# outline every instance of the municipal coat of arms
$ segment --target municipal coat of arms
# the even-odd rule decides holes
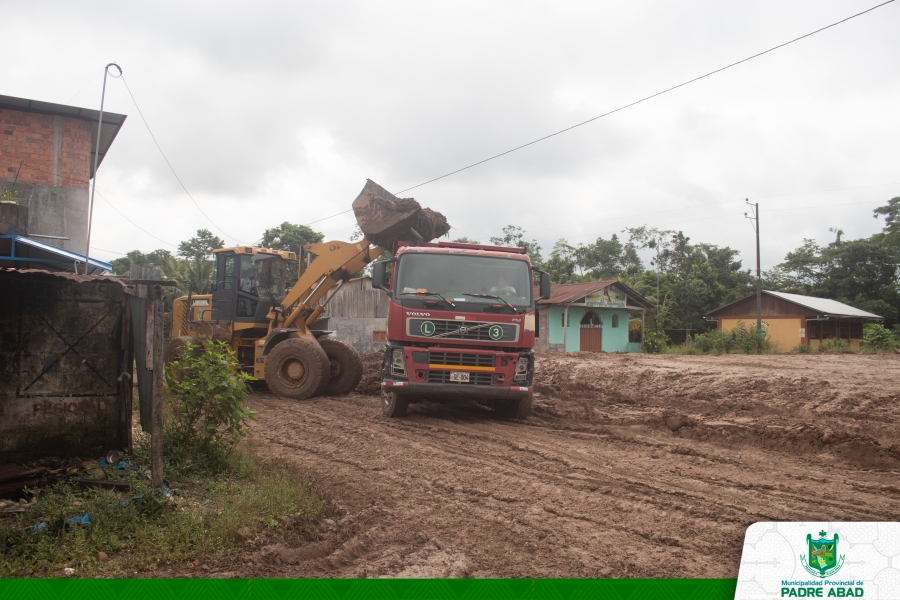
[[[813,538],[811,534],[806,535],[808,555],[801,555],[801,562],[806,570],[812,575],[823,578],[834,574],[842,567],[845,556],[838,554],[839,535],[835,533],[832,539],[827,539],[825,530],[819,532],[819,539]]]

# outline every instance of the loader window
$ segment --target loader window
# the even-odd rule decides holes
[[[217,283],[221,282],[225,282],[224,289],[233,290],[234,286],[235,265],[236,257],[233,255],[226,257],[221,264],[222,266]]]
[[[267,297],[270,292],[274,298],[279,300],[284,296],[286,267],[285,262],[279,257],[260,257],[258,254],[253,261],[253,267],[256,273],[258,280],[258,285],[269,291],[263,291],[262,296]]]

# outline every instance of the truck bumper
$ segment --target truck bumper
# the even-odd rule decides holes
[[[481,386],[439,383],[404,382],[398,381],[382,381],[382,390],[395,392],[402,395],[420,396],[437,399],[520,399],[529,396],[533,390],[533,386]]]

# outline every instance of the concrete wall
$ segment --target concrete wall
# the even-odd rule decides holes
[[[43,242],[81,253],[85,252],[89,185],[91,124],[84,120],[4,109],[0,109],[0,192],[13,187],[19,194],[18,203],[29,208],[28,225],[29,233],[71,238],[67,241],[36,238]]]
[[[794,347],[801,343],[800,330],[805,319],[801,317],[776,317],[768,316],[763,319],[770,325],[762,327],[766,330],[766,337],[770,342],[775,344],[778,352],[788,352]],[[724,330],[730,330],[736,327],[739,320],[743,320],[745,328],[756,330],[756,320],[755,315],[752,319],[724,318],[720,319],[720,328]]]
[[[339,317],[325,317],[314,324],[313,329],[334,330],[333,337],[348,342],[361,354],[365,354],[383,351],[385,345],[387,325],[387,318],[361,318]]]
[[[545,343],[551,348],[556,345],[561,350],[565,336],[565,347],[567,352],[573,352],[580,351],[580,322],[586,311],[593,311],[600,317],[602,325],[601,350],[605,352],[623,352],[640,351],[640,345],[629,344],[628,337],[628,327],[629,311],[622,309],[596,308],[592,307],[570,306],[568,313],[568,327],[565,335],[562,322],[565,306],[551,306],[548,311],[546,307],[541,307],[541,311],[548,313],[549,336]],[[612,327],[612,315],[618,315],[618,327]],[[545,336],[543,327],[540,335]]]
[[[76,456],[95,457],[112,449],[125,447],[127,438],[124,432],[130,430],[130,410],[126,410],[128,379],[124,384],[118,379],[124,370],[128,329],[125,296],[122,286],[115,282],[87,283],[47,274],[1,272],[0,277],[0,386],[0,462],[19,462],[47,456]]]
[[[18,184],[14,188],[19,193],[17,204],[28,208],[27,229],[29,234],[46,235],[71,238],[67,241],[42,238],[34,238],[38,241],[82,254],[85,252],[89,197],[87,190],[62,187],[51,187],[35,184]],[[0,181],[0,193],[12,187],[12,181]]]

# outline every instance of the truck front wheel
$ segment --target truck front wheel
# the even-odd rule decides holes
[[[503,418],[511,418],[521,420],[525,420],[530,415],[532,406],[533,398],[532,393],[527,396],[516,400],[498,401],[495,406],[495,411],[497,415]]]
[[[266,383],[273,394],[298,400],[304,400],[316,394],[322,385],[323,379],[327,381],[329,372],[329,364],[327,356],[317,341],[305,338],[290,338],[277,344],[267,357],[265,368]]]
[[[409,399],[404,396],[399,395],[395,392],[388,392],[382,388],[382,394],[381,399],[383,416],[390,418],[402,417],[406,415],[407,410],[409,403]]]
[[[324,387],[320,392],[329,395],[341,395],[346,394],[354,390],[362,379],[363,371],[362,361],[357,351],[347,343],[336,339],[324,339],[319,342],[326,355],[329,362],[329,371],[324,383]]]

